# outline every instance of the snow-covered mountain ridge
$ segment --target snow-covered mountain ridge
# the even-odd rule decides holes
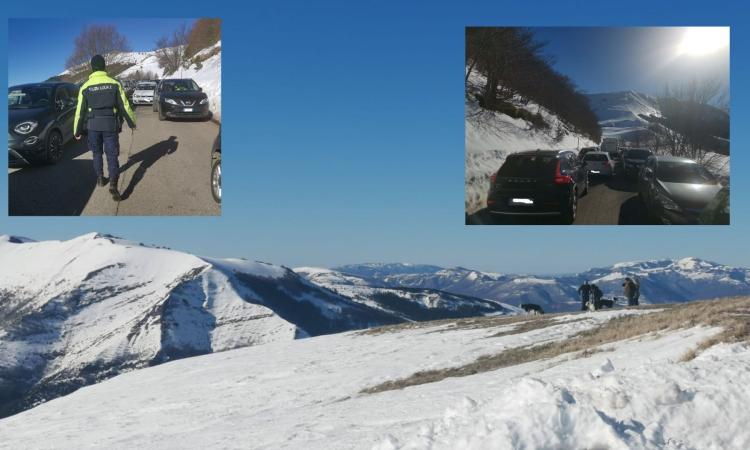
[[[66,241],[35,241],[9,236],[0,237],[0,400],[0,416],[4,415],[126,371],[184,357],[283,340],[401,322],[400,318],[356,302],[310,283],[287,268],[253,261],[203,258],[167,249],[152,247],[102,234],[92,233]]]

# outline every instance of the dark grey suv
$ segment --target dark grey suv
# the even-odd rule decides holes
[[[62,158],[64,144],[73,137],[73,123],[77,101],[78,89],[75,85],[70,83],[50,82],[19,85],[8,87],[8,117],[9,125],[8,134],[9,166],[14,167],[37,163],[55,163]]]

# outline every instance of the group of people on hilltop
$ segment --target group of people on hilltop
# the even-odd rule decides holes
[[[578,293],[580,297],[583,311],[590,309],[594,310],[601,309],[603,292],[596,284],[589,284],[587,279],[578,289]],[[640,290],[640,284],[637,277],[626,277],[622,285],[624,294],[628,302],[628,306],[636,306],[639,304]]]

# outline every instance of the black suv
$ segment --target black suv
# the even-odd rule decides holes
[[[8,90],[8,113],[9,127],[8,134],[9,166],[14,167],[37,163],[54,163],[62,159],[63,145],[73,137],[73,124],[77,100],[78,88],[72,83],[50,82],[11,86]]]
[[[197,118],[208,120],[211,116],[209,108],[209,102],[207,96],[197,84],[191,79],[163,79],[157,86],[154,92],[153,111],[158,112],[159,120],[163,120],[166,118]]]
[[[221,203],[221,128],[212,146],[211,153],[211,192],[214,199],[217,203]]]
[[[488,212],[492,214],[514,216],[560,216],[564,223],[572,223],[576,217],[578,198],[588,192],[588,177],[584,162],[580,161],[574,151],[537,150],[516,153],[508,156],[498,171],[492,176],[487,202]]]

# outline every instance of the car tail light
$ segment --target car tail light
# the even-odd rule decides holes
[[[494,184],[497,176],[497,171],[490,176],[490,180],[491,184]]]
[[[557,163],[555,171],[555,176],[554,180],[555,184],[572,184],[573,182],[573,178],[567,175],[563,175],[561,172],[561,160],[558,160]]]
[[[488,199],[486,203],[487,203],[487,206],[490,206],[496,202],[493,200]]]

